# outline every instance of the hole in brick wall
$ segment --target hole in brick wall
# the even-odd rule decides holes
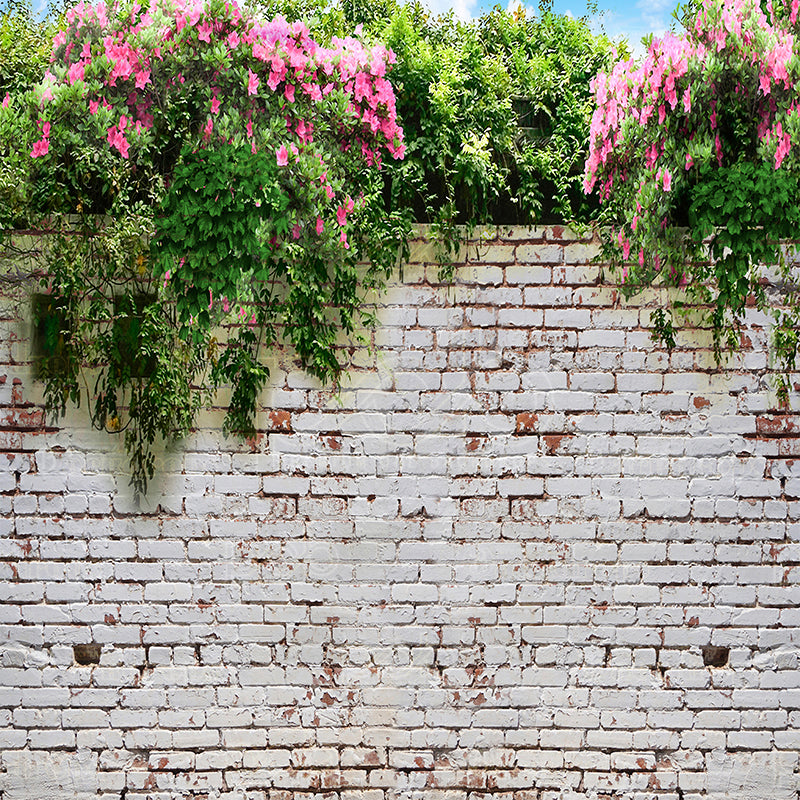
[[[99,664],[101,651],[101,645],[93,643],[91,644],[81,644],[73,646],[74,658],[77,664],[82,665]]]
[[[702,648],[703,662],[705,666],[720,667],[726,666],[729,658],[729,648],[717,646],[706,646]]]

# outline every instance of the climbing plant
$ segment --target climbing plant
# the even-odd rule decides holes
[[[624,288],[630,293],[655,284],[674,288],[672,310],[704,309],[718,360],[725,347],[736,347],[746,307],[751,303],[773,315],[772,340],[780,398],[786,399],[797,355],[800,314],[796,265],[781,242],[800,239],[800,82],[798,2],[742,0],[700,0],[679,9],[684,31],[651,40],[642,63],[621,60],[610,72],[598,74],[594,84],[597,105],[591,125],[591,148],[586,165],[585,189],[597,191],[606,208],[607,234],[603,256],[620,268]],[[662,307],[655,312],[654,335],[668,345],[674,344],[674,316]],[[764,280],[764,265],[779,265],[779,278],[768,290]]]
[[[333,38],[326,47],[313,40],[306,25],[277,18],[266,22],[225,0],[154,0],[74,6],[54,41],[52,63],[42,82],[28,92],[7,96],[0,111],[0,146],[4,153],[0,214],[6,227],[29,223],[56,231],[44,252],[43,289],[60,308],[61,369],[43,370],[49,406],[56,411],[88,394],[93,424],[124,433],[135,487],[143,492],[155,466],[151,447],[158,436],[170,439],[188,432],[201,394],[224,383],[233,386],[225,429],[243,435],[253,434],[257,395],[268,374],[263,353],[283,339],[292,343],[302,364],[321,379],[335,379],[342,366],[337,335],[354,332],[365,316],[364,293],[383,284],[406,240],[407,224],[402,215],[385,213],[379,168],[385,158],[403,158],[404,146],[392,88],[386,77],[393,58],[382,45],[368,47],[353,37]],[[230,334],[218,344],[211,332],[219,325]]]

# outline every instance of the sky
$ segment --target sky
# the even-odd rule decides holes
[[[603,32],[612,37],[623,36],[627,38],[635,54],[640,54],[643,50],[638,46],[642,36],[651,33],[659,35],[669,29],[673,11],[679,0],[597,0],[599,15],[592,18],[592,29],[596,32]],[[453,9],[457,16],[465,19],[478,16],[498,3],[505,6],[522,2],[533,11],[538,7],[538,0],[423,0],[432,11],[440,13]],[[555,13],[581,16],[587,13],[586,0],[554,0]],[[48,0],[33,0],[33,7],[42,14]]]
[[[599,33],[601,24],[605,33],[612,37],[625,36],[636,51],[642,36],[649,33],[662,34],[669,29],[672,19],[672,13],[679,0],[598,0],[599,16],[592,25]],[[457,16],[464,18],[479,16],[482,12],[490,10],[498,1],[506,5],[510,0],[427,0],[427,4],[434,12],[443,12],[453,8]],[[555,0],[554,9],[556,13],[581,16],[587,13],[586,0]],[[527,5],[533,8],[539,7],[536,0],[527,0]]]

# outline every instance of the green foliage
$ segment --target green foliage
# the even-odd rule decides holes
[[[51,8],[48,14],[41,18],[35,16],[30,0],[6,0],[3,10],[0,14],[0,99],[8,93],[17,93],[26,90],[41,80],[49,64],[53,37],[57,30],[58,13]]]
[[[591,97],[588,80],[613,57],[609,40],[592,35],[586,22],[552,14],[546,6],[539,16],[512,15],[497,8],[474,22],[460,22],[450,15],[431,19],[419,5],[399,8],[382,33],[399,60],[391,77],[398,96],[398,113],[404,125],[408,156],[390,169],[393,203],[413,208],[417,219],[440,225],[446,235],[455,223],[472,225],[495,222],[531,223],[538,220],[586,218],[592,211],[578,188],[587,147]]]
[[[177,260],[182,267],[171,281],[177,295],[177,311],[188,335],[201,340],[209,327],[215,298],[241,298],[242,302],[270,303],[264,292],[274,278],[269,269],[269,236],[265,236],[265,227],[274,235],[285,235],[290,227],[286,212],[290,200],[278,182],[275,157],[262,151],[253,152],[249,146],[223,145],[214,150],[193,150],[186,147],[175,169],[171,184],[156,222],[155,254],[164,261],[160,271],[166,274]]]
[[[590,154],[586,166],[586,190],[596,186],[607,207],[604,219],[613,225],[604,247],[604,259],[621,268],[625,292],[632,293],[652,284],[678,289],[666,295],[674,312],[700,314],[712,331],[715,356],[720,363],[725,350],[738,348],[744,313],[749,305],[773,315],[773,352],[779,398],[785,402],[796,361],[798,312],[797,263],[788,257],[782,242],[800,240],[800,129],[798,39],[800,23],[796,2],[745,0],[732,4],[717,0],[695,0],[678,9],[684,32],[651,40],[642,63],[621,62],[595,80],[597,108],[593,115]],[[654,319],[653,336],[669,346],[674,345],[674,321],[661,309]],[[763,266],[778,265],[779,281],[766,289]]]
[[[149,216],[132,207],[124,221],[108,217],[102,224],[92,215],[76,225],[75,220],[65,221],[61,231],[50,238],[46,260],[48,275],[41,282],[49,297],[58,298],[61,346],[56,352],[55,370],[47,358],[42,372],[48,409],[62,414],[68,401],[81,405],[84,387],[89,399],[89,416],[94,427],[124,436],[126,448],[131,457],[132,485],[142,493],[156,466],[151,448],[157,438],[176,439],[188,433],[203,394],[192,389],[194,381],[201,378],[207,364],[206,342],[186,341],[176,314],[175,297],[148,270],[148,238],[153,234]]]

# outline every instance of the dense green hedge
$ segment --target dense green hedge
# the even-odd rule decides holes
[[[270,374],[263,354],[282,341],[292,346],[304,368],[324,381],[335,381],[346,364],[339,338],[372,319],[366,296],[381,287],[406,250],[413,220],[430,223],[439,240],[443,279],[460,224],[530,223],[560,219],[590,219],[595,211],[581,192],[582,167],[588,150],[592,76],[615,56],[609,40],[592,35],[585,21],[556,16],[545,7],[533,17],[496,10],[471,23],[429,14],[421,5],[400,6],[395,0],[349,0],[331,8],[319,0],[284,0],[251,10],[220,0],[189,6],[182,0],[162,0],[144,6],[132,0],[106,6],[79,5],[56,24],[57,13],[38,21],[28,5],[14,5],[5,13],[0,44],[0,80],[8,92],[0,109],[0,224],[5,229],[42,225],[64,231],[50,240],[40,266],[48,313],[58,312],[49,337],[60,346],[39,364],[48,411],[62,414],[68,402],[86,403],[94,426],[124,436],[135,487],[143,492],[156,467],[152,447],[157,438],[176,439],[190,431],[197,406],[222,384],[232,387],[224,431],[252,436],[259,392]]]
[[[0,96],[25,90],[41,80],[47,68],[52,50],[52,39],[58,29],[58,21],[60,17],[60,9],[53,6],[43,18],[35,16],[29,0],[7,0],[0,15]]]
[[[606,37],[592,35],[586,20],[557,15],[543,2],[538,16],[514,15],[497,8],[478,19],[464,23],[451,15],[433,16],[419,3],[402,5],[394,0],[347,0],[332,7],[320,0],[265,0],[260,9],[265,15],[283,14],[290,20],[304,18],[319,41],[360,30],[363,38],[388,45],[398,59],[389,77],[397,97],[398,115],[406,133],[406,159],[385,165],[385,200],[391,210],[405,210],[415,221],[433,223],[451,243],[454,224],[517,223],[594,218],[596,210],[595,198],[587,198],[579,187],[587,149],[592,100],[590,80],[599,70],[609,68],[617,52]],[[52,38],[58,27],[60,8],[53,8],[43,20],[35,17],[27,0],[12,0],[0,20],[0,91],[19,92],[40,80],[49,62]],[[85,190],[72,192],[66,177],[59,193],[62,198],[85,195]]]

